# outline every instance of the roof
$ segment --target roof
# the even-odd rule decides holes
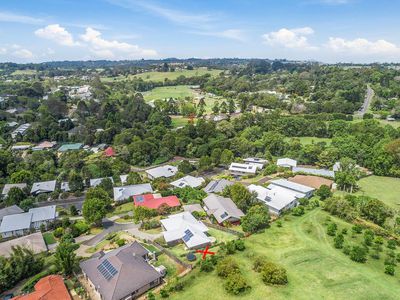
[[[190,204],[186,205],[183,205],[184,212],[185,211],[192,213],[196,211],[199,212],[204,212],[204,211],[200,204]]]
[[[301,167],[293,167],[292,170],[294,172],[300,172],[314,175],[321,176],[331,177],[334,178],[335,176],[335,172],[330,170],[324,169],[309,168]]]
[[[62,300],[70,300],[72,299],[68,292],[68,291],[64,283],[63,278],[59,275],[49,275],[39,280],[35,285],[35,291],[29,294],[15,297],[11,300],[55,300],[53,299]]]
[[[27,184],[25,183],[19,183],[15,184],[5,184],[2,192],[2,195],[7,195],[11,188],[16,187],[22,189],[26,188],[27,186]]]
[[[268,163],[268,160],[260,158],[254,157],[250,157],[243,159],[243,161],[249,164],[256,164],[263,165]]]
[[[21,230],[25,230],[30,228],[33,215],[32,213],[28,212],[26,213],[16,214],[12,215],[4,216],[1,223],[0,228],[0,233],[4,233],[14,231]]]
[[[69,182],[65,181],[63,182],[61,182],[60,187],[61,190],[65,192],[69,192],[70,191]]]
[[[289,158],[281,158],[277,160],[277,165],[279,166],[283,166],[296,167],[297,165],[297,161],[293,159]]]
[[[179,200],[175,195],[164,197],[158,197],[158,195],[154,194],[145,194],[143,195],[137,195],[133,196],[135,206],[144,206],[151,209],[156,209],[165,204],[169,206],[170,207],[175,207],[180,206],[180,204]]]
[[[31,190],[31,193],[39,193],[48,192],[52,192],[55,190],[56,184],[56,180],[51,181],[37,182],[33,183]]]
[[[225,179],[222,179],[218,180],[214,180],[210,181],[207,185],[203,190],[208,193],[218,193],[222,192],[225,188],[227,186],[233,185],[234,183],[229,181]]]
[[[120,179],[122,184],[125,184],[126,183],[128,178],[128,174],[122,174],[124,175],[120,175]]]
[[[210,216],[212,214],[216,219],[218,223],[222,223],[228,219],[232,217],[233,218],[239,219],[245,215],[236,205],[230,198],[226,198],[215,194],[209,194],[203,201],[207,208],[208,208],[207,212]]]
[[[310,192],[314,190],[315,189],[304,185],[289,181],[285,179],[276,179],[278,180],[274,180],[270,181],[270,183],[269,187],[272,185],[280,186],[286,188],[290,189],[297,192],[304,193],[304,194]]]
[[[205,181],[203,177],[195,177],[188,175],[186,176],[181,178],[177,180],[170,183],[172,185],[178,188],[182,188],[188,186],[195,188],[201,186]]]
[[[253,185],[248,186],[249,191],[257,193],[257,198],[271,208],[277,211],[279,211],[284,208],[289,204],[296,200],[304,197],[304,194],[294,192],[294,191],[281,187],[275,186],[271,189],[266,188],[261,186],[252,184]]]
[[[56,206],[55,205],[51,205],[51,206],[40,207],[36,208],[31,208],[28,212],[33,214],[32,218],[32,222],[37,222],[41,221],[54,220],[57,216],[56,210]]]
[[[295,176],[288,179],[289,181],[307,186],[317,189],[318,189],[323,185],[327,185],[325,186],[331,187],[333,183],[333,180],[327,179],[322,177],[305,175],[295,175]]]
[[[0,209],[0,223],[4,216],[19,214],[25,212],[21,208],[16,205],[11,205],[13,206],[6,207],[2,209]]]
[[[14,239],[10,240],[0,243],[0,255],[5,257],[9,257],[12,252],[12,248],[16,246],[20,246],[32,250],[35,254],[43,252],[48,250],[44,240],[41,232],[37,232],[29,235]]]
[[[65,152],[71,150],[78,150],[82,148],[83,144],[81,143],[74,143],[72,144],[65,144],[61,146],[58,150],[60,152]]]
[[[244,173],[255,174],[257,170],[257,166],[249,164],[237,163],[231,163],[230,168],[229,166],[229,171],[236,172]]]
[[[98,290],[102,296],[102,300],[119,300],[124,298],[139,289],[162,277],[151,265],[147,263],[143,257],[148,251],[136,241],[133,243],[111,251],[103,255],[98,255],[80,263],[81,268]]]
[[[105,149],[104,154],[105,156],[110,157],[115,156],[116,153],[115,152],[113,148],[111,147],[107,147],[109,148]]]
[[[146,171],[147,174],[154,178],[158,178],[163,177],[168,178],[173,176],[178,172],[178,168],[174,166],[168,165],[164,165],[166,166],[162,166],[147,170]]]
[[[166,219],[160,220],[165,230],[163,233],[165,239],[167,243],[179,240],[182,240],[188,248],[192,248],[209,243],[211,243],[211,239],[204,233],[208,231],[207,225],[206,227],[202,222],[195,219],[191,213],[187,212],[183,212],[177,214],[171,215]]]
[[[32,150],[39,150],[53,148],[56,144],[56,142],[43,141],[43,142],[32,148]]]
[[[115,187],[113,188],[114,196],[114,201],[119,201],[127,199],[132,196],[137,195],[139,195],[147,193],[151,193],[154,191],[149,183],[144,184],[131,185],[127,186]]]
[[[111,180],[112,183],[114,183],[114,181],[112,177],[102,177],[104,178],[100,178],[90,179],[90,185],[91,187],[95,187],[101,184],[103,180],[107,178]]]

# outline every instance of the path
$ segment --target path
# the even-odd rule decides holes
[[[374,92],[372,88],[368,85],[367,88],[367,90],[364,102],[361,108],[360,109],[356,114],[363,116],[368,110],[374,96]]]

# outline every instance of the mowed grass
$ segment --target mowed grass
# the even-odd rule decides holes
[[[316,143],[325,142],[328,146],[331,142],[331,140],[330,138],[326,138],[310,137],[298,137],[302,145],[316,144]]]
[[[32,75],[36,74],[36,70],[26,69],[28,70],[18,70],[14,71],[11,75]]]
[[[147,72],[136,75],[132,75],[133,78],[141,78],[145,81],[164,81],[166,78],[170,80],[174,80],[181,76],[189,77],[202,76],[206,74],[209,74],[214,77],[218,76],[222,71],[223,70],[209,70],[206,68],[197,68],[199,69],[189,70],[182,70],[171,72]]]
[[[174,128],[181,127],[182,127],[188,124],[189,120],[190,119],[182,116],[170,116],[171,118],[172,125]]]
[[[54,236],[52,232],[45,232],[47,233],[43,233],[43,238],[46,244],[46,245],[50,245],[56,243],[57,241]]]
[[[320,209],[316,209],[300,217],[287,216],[281,228],[274,224],[262,234],[253,235],[245,240],[246,250],[235,254],[234,258],[238,261],[243,275],[252,288],[249,292],[241,296],[233,296],[227,293],[223,287],[224,281],[214,273],[208,274],[202,273],[196,268],[190,276],[196,275],[193,281],[181,292],[171,295],[170,299],[209,299],[211,291],[213,299],[225,300],[232,299],[342,299],[397,299],[400,292],[400,287],[399,283],[400,275],[396,273],[394,277],[384,274],[383,258],[377,261],[369,258],[367,263],[361,264],[352,261],[339,250],[333,247],[332,237],[327,236],[324,223],[328,215]],[[260,254],[267,259],[284,266],[287,270],[289,282],[288,286],[268,286],[263,283],[259,274],[252,271],[252,261]],[[331,217],[340,229],[345,227],[350,229],[351,225],[341,220]],[[352,239],[349,234],[345,236],[346,241]]]
[[[146,102],[153,101],[153,100],[174,98],[184,99],[187,97],[193,97],[194,95],[193,90],[188,86],[183,85],[179,85],[177,86],[173,86],[159,87],[155,88],[150,91],[143,93],[144,98]]]
[[[360,189],[356,194],[362,194],[376,198],[382,201],[393,208],[400,209],[400,178],[396,178],[380,176],[369,176],[357,181]]]

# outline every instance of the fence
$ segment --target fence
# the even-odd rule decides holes
[[[150,240],[146,240],[146,243],[150,244],[157,248],[162,252],[164,253],[170,258],[180,265],[186,269],[191,269],[194,267],[190,264],[186,263],[181,260],[170,251],[166,249],[156,242]]]
[[[241,232],[228,228],[215,224],[214,224],[207,222],[203,222],[207,225],[206,226],[219,230],[235,235],[242,238],[243,236],[244,238],[244,234]]]

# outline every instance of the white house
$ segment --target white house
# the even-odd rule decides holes
[[[168,165],[163,165],[165,166],[160,166],[152,169],[146,170],[147,176],[151,179],[161,178],[162,177],[167,178],[172,177],[178,172],[178,168],[174,166]]]
[[[281,158],[277,160],[277,166],[282,167],[288,168],[292,168],[297,166],[297,161],[293,159],[289,158]]]
[[[21,125],[11,133],[11,137],[14,139],[16,138],[18,134],[21,134],[23,136],[26,132],[31,126],[31,124],[27,123]]]
[[[114,182],[112,177],[102,177],[104,178],[100,178],[90,179],[90,187],[95,187],[99,185],[100,185],[103,180],[108,178],[109,179],[110,179],[113,184]]]
[[[242,160],[247,164],[254,165],[259,169],[262,169],[268,162],[268,160],[260,158],[253,157],[249,157]]]
[[[140,195],[148,193],[153,193],[153,189],[149,183],[143,183],[145,184],[130,185],[126,186],[116,187],[113,188],[114,196],[114,201],[122,201],[128,199],[133,196],[138,195]]]
[[[229,168],[230,173],[233,175],[241,176],[246,175],[255,175],[257,171],[257,166],[248,164],[238,163],[232,162]]]
[[[184,177],[170,183],[171,185],[176,187],[178,188],[182,188],[188,186],[195,188],[201,186],[205,181],[203,177],[195,177],[188,175]]]

